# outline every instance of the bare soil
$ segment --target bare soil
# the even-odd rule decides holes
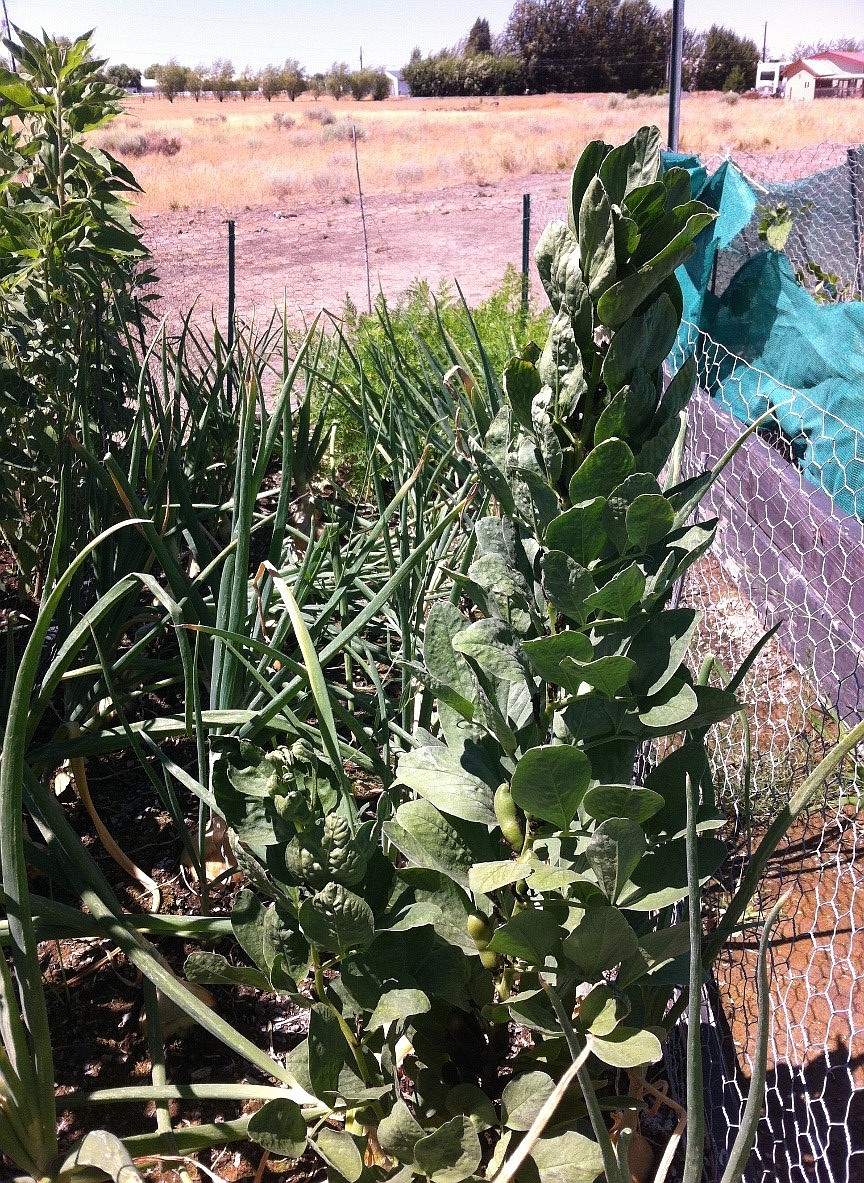
[[[531,241],[535,243],[551,212],[563,213],[568,178],[559,173],[483,184],[474,183],[416,193],[375,195],[364,198],[362,215],[357,194],[348,199],[335,195],[318,200],[254,206],[213,208],[139,215],[160,278],[158,311],[173,323],[195,304],[197,321],[204,322],[214,313],[221,324],[226,324],[228,299],[228,221],[236,222],[236,309],[243,317],[266,323],[273,311],[285,306],[290,323],[298,328],[323,308],[338,316],[348,298],[363,311],[380,290],[390,300],[399,298],[421,277],[433,288],[458,283],[470,305],[494,291],[508,266],[522,266],[522,194],[531,193],[533,206]],[[369,290],[367,284],[363,217],[368,244]]]

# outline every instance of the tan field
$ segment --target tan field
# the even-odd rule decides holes
[[[468,183],[493,183],[535,174],[566,173],[587,141],[599,137],[618,144],[644,123],[657,124],[665,134],[668,117],[667,97],[629,99],[622,95],[550,95],[509,98],[363,101],[322,99],[226,101],[152,98],[130,99],[125,114],[92,137],[94,143],[113,152],[130,165],[145,193],[137,203],[140,213],[220,206],[268,206],[294,198],[311,200],[357,194],[352,128],[356,127],[363,190],[370,194],[421,192]],[[864,142],[864,103],[856,100],[797,103],[714,94],[685,95],[681,112],[680,149],[707,157],[728,152],[769,152],[824,143],[850,144]]]

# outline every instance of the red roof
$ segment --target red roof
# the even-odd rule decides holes
[[[849,72],[859,72],[864,71],[864,52],[831,50],[812,55],[816,60],[830,60]]]

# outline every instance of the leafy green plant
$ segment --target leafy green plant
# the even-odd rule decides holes
[[[620,149],[590,144],[574,171],[569,225],[551,225],[538,247],[538,265],[555,314],[545,349],[527,348],[504,369],[503,402],[485,426],[459,438],[498,514],[475,521],[472,550],[427,615],[415,741],[374,803],[360,808],[345,780],[338,733],[328,709],[327,651],[301,646],[321,732],[317,744],[226,740],[214,773],[214,793],[236,837],[236,854],[255,888],[239,898],[231,923],[255,969],[240,968],[204,953],[191,956],[186,972],[196,981],[244,981],[283,991],[310,1011],[309,1034],[288,1059],[301,1086],[344,1117],[344,1131],[323,1127],[314,1144],[335,1178],[371,1178],[363,1159],[389,1176],[458,1182],[480,1174],[509,1178],[528,1156],[541,1180],[606,1178],[609,1183],[629,1179],[628,1146],[638,1142],[642,1099],[657,1092],[649,1076],[682,1009],[689,1008],[688,1092],[690,1121],[685,1178],[699,1179],[702,1165],[698,1012],[701,981],[718,943],[701,941],[701,890],[726,857],[704,743],[708,727],[740,709],[735,694],[748,663],[719,688],[686,666],[696,611],[669,605],[678,581],[710,544],[715,525],[690,519],[723,465],[691,481],[678,481],[676,457],[694,373],[689,361],[666,386],[661,369],[677,333],[681,303],[674,272],[713,213],[690,199],[686,173],[660,173],[659,134],[645,129]],[[280,1100],[265,1105],[250,1134],[288,1154],[296,1147],[302,1114]],[[511,1022],[528,1032],[528,1045],[512,1055],[507,1034]],[[738,892],[721,922],[729,932],[743,915]],[[677,1147],[674,1140],[657,1170],[664,1177]],[[271,1133],[280,1120],[291,1134],[282,1144]]]
[[[97,437],[103,450],[127,430],[132,416],[127,401],[136,381],[126,327],[136,321],[135,287],[151,277],[135,273],[147,254],[124,199],[139,188],[126,168],[105,152],[84,147],[84,135],[119,113],[123,92],[104,81],[87,35],[68,45],[15,30],[20,41],[6,41],[17,71],[0,70],[0,372],[3,377],[0,422],[6,444],[6,463],[0,487],[0,529],[17,562],[27,590],[37,597],[45,583],[46,539],[51,536],[61,471],[68,476],[63,544],[67,557],[84,544],[89,513],[81,470],[66,436],[70,430]]]

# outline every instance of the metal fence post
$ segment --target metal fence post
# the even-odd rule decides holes
[[[524,193],[522,201],[522,268],[521,291],[521,308],[523,316],[527,316],[528,308],[529,274],[530,247],[531,198],[529,193]]]
[[[235,220],[228,220],[228,309],[227,344],[229,364],[227,374],[227,388],[229,400],[233,391],[233,363],[231,358],[234,340],[235,298]]]

